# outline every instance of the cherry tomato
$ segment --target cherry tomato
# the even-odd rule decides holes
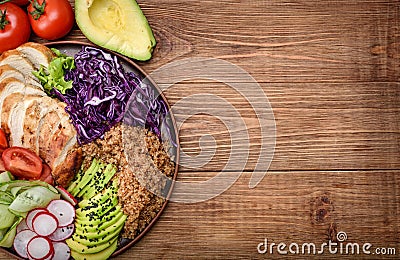
[[[9,171],[14,175],[20,178],[29,179],[39,179],[42,171],[43,166],[42,161],[34,152],[28,149],[20,147],[10,147],[5,150],[2,154],[2,158],[4,162],[5,169]]]
[[[40,180],[48,183],[49,184],[54,185],[54,181],[51,173],[51,169],[47,164],[43,163],[42,171],[40,176]]]
[[[35,34],[40,37],[44,39],[51,40],[55,40],[67,35],[72,28],[74,24],[74,12],[68,0],[33,0],[28,7],[29,19],[30,23]]]
[[[12,3],[6,2],[8,3],[0,4],[0,53],[10,49],[13,49],[24,43],[28,41],[31,31],[29,20],[27,14],[18,6]]]
[[[0,131],[0,153],[1,153],[6,149],[8,148],[8,142],[5,134],[3,130],[1,128]]]
[[[29,0],[11,0],[10,2],[20,6],[27,6],[29,4]]]

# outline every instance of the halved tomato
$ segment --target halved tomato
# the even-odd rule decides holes
[[[54,181],[52,176],[51,173],[51,169],[47,164],[43,163],[42,166],[42,170],[40,178],[40,180],[46,182],[51,185],[54,185]]]
[[[8,148],[8,142],[5,134],[3,130],[1,128],[0,131],[0,153],[1,153],[6,149]]]
[[[29,179],[39,179],[42,171],[43,166],[42,161],[39,156],[38,156],[32,151],[28,149],[20,147],[10,147],[5,150],[2,154],[2,158],[4,162],[5,169],[9,171],[14,175],[20,178]]]

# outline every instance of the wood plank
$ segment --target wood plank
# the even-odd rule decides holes
[[[365,82],[378,81],[398,82],[400,78],[400,22],[399,0],[389,1],[330,1],[328,5],[316,0],[290,1],[199,1],[169,1],[152,0],[139,2],[155,34],[158,44],[150,61],[139,63],[146,71],[150,72],[171,61],[189,57],[206,57],[221,58],[240,66],[251,74],[260,82],[338,82],[361,81]],[[75,27],[74,31],[64,39],[88,41]]]
[[[400,133],[399,129],[400,101],[400,85],[396,83],[320,84],[265,84],[261,85],[272,106],[276,124],[276,149],[270,170],[289,170],[312,169],[334,170],[339,169],[400,169],[399,151]],[[204,142],[203,148],[215,149],[215,155],[209,163],[200,168],[182,167],[182,171],[192,170],[196,171],[221,171],[232,153],[247,153],[248,149],[238,145],[232,146],[232,140],[224,123],[218,116],[227,121],[244,120],[247,129],[236,129],[232,132],[243,130],[248,131],[250,138],[250,154],[245,170],[252,170],[257,162],[260,151],[261,136],[259,123],[254,110],[245,98],[225,84],[213,82],[205,83],[184,82],[167,89],[165,93],[169,101],[173,106],[173,111],[179,122],[191,115],[183,124],[180,130],[181,149],[189,156],[198,156],[201,151],[199,144],[200,138],[205,135],[212,135],[217,142]],[[189,97],[200,94],[218,96],[234,106],[240,114],[241,118],[231,117],[220,103],[205,98],[197,101]],[[242,161],[236,161],[237,170],[241,170]],[[260,93],[254,90],[247,97],[255,96]],[[189,166],[187,161],[182,160],[182,166]],[[195,115],[199,110],[205,113]],[[241,140],[246,144],[246,137]]]
[[[154,59],[148,63],[140,63],[150,72],[169,61],[184,57],[211,57],[225,59],[242,67],[253,75],[258,81],[278,82],[399,81],[399,18],[398,1],[337,1],[322,5],[317,1],[285,1],[281,2],[261,1],[203,1],[199,2],[161,1],[142,1],[144,11],[149,17],[149,22],[154,28],[159,44],[156,50]]]
[[[247,185],[249,176],[247,173],[225,193],[207,202],[191,204],[170,203],[162,217],[149,233],[127,253],[122,255],[119,259],[128,259],[135,257],[142,259],[219,258],[229,258],[264,259],[272,255],[259,255],[256,246],[267,238],[269,242],[281,243],[314,243],[318,245],[328,241],[334,232],[345,231],[348,236],[348,243],[371,243],[374,249],[378,247],[395,247],[398,257],[400,246],[400,178],[399,171],[314,172],[306,171],[303,172],[272,172],[254,189],[249,189]],[[181,174],[181,179],[205,178],[213,176],[207,172]],[[339,254],[332,255],[326,250],[325,259]],[[340,256],[353,259],[354,255]],[[275,248],[274,258],[279,256]]]

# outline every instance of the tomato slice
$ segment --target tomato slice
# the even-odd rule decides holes
[[[0,131],[0,153],[1,153],[6,149],[8,148],[8,142],[5,134],[3,130],[1,128]]]
[[[43,166],[42,161],[39,156],[38,156],[32,151],[28,149],[20,147],[10,147],[5,150],[2,154],[2,158],[4,162],[5,169],[9,171],[14,175],[20,178],[31,179],[39,179],[42,171]]]
[[[47,164],[43,163],[42,171],[41,173],[40,180],[46,182],[51,185],[54,185],[54,181],[51,173],[51,169]]]

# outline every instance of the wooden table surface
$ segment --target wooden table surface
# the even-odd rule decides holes
[[[197,203],[186,203],[171,202],[155,226],[133,247],[117,259],[255,258],[280,257],[275,245],[273,253],[259,254],[257,247],[267,239],[268,243],[285,243],[288,247],[292,243],[313,243],[318,246],[331,240],[337,242],[336,233],[344,231],[347,235],[346,243],[372,244],[369,254],[349,255],[332,254],[327,249],[317,258],[346,257],[378,257],[376,249],[397,254],[387,257],[400,258],[400,0],[297,0],[293,1],[285,0],[208,0],[204,1],[168,0],[140,0],[139,3],[153,30],[158,43],[151,61],[137,63],[148,73],[168,63],[185,58],[205,57],[223,59],[244,69],[259,83],[270,102],[275,119],[276,129],[276,144],[274,156],[267,175],[255,188],[250,189],[248,183],[259,156],[261,135],[255,112],[243,96],[224,83],[207,80],[186,80],[168,89],[165,94],[171,106],[194,94],[208,94],[222,98],[235,107],[246,124],[250,140],[248,159],[241,177],[228,190],[213,199]],[[192,116],[182,124],[179,135],[182,152],[194,157],[200,153],[199,138],[207,134],[214,137],[216,153],[210,162],[195,170],[181,166],[178,180],[204,180],[216,175],[225,167],[230,155],[237,147],[232,147],[225,123],[215,116],[225,113],[216,103],[205,99],[200,102],[183,103],[174,110],[177,119],[184,118],[187,112],[204,106],[214,110],[214,115],[201,114]],[[76,26],[65,39],[87,41]],[[241,170],[241,162],[237,162],[237,169],[232,169],[232,175]],[[8,259],[7,255],[0,253],[0,259]],[[310,256],[301,254],[294,257]]]

